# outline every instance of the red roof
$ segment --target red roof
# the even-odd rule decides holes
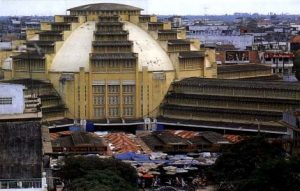
[[[61,131],[63,132],[51,133],[50,134],[50,138],[51,140],[55,140],[60,137],[63,136],[71,135],[73,133],[70,131]]]
[[[225,138],[232,143],[237,143],[243,140],[243,138],[241,136],[237,135],[224,135],[224,139]]]
[[[193,138],[197,136],[199,136],[199,132],[192,131],[180,130],[176,130],[174,131],[169,131],[172,133],[175,135],[176,135],[182,138],[188,139]]]
[[[113,151],[120,153],[131,151],[134,152],[139,151],[143,150],[142,149],[139,145],[134,139],[130,138],[128,134],[122,133],[111,133],[105,136],[105,138],[107,143],[111,143],[115,148]]]
[[[300,43],[300,35],[298,35],[294,36],[291,40],[291,43]]]

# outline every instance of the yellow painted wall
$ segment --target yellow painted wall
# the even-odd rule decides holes
[[[4,70],[4,79],[12,79],[12,75],[13,77],[12,72],[11,70]]]
[[[148,23],[139,23],[138,26],[144,30],[146,30],[147,32],[148,28]]]
[[[186,29],[184,28],[180,28],[176,30],[178,31],[177,35],[177,38],[180,39],[186,39]]]
[[[85,18],[87,18],[87,21],[98,21],[98,19],[99,15],[89,15]]]
[[[179,58],[178,60],[179,53],[175,53],[177,52],[173,53],[168,53],[169,56],[171,60],[175,70],[175,79],[179,79]]]
[[[149,116],[152,117],[157,117],[158,111],[159,111],[159,107],[161,104],[164,98],[169,90],[171,83],[174,81],[175,77],[174,72],[172,71],[166,71],[164,72],[165,76],[165,79],[163,80],[155,79],[155,75],[157,75],[153,72],[149,73],[150,82],[151,82],[149,91],[150,97],[150,102],[149,107],[150,112]]]
[[[26,39],[29,40],[33,38],[37,35],[37,31],[38,32],[41,30],[33,29],[27,29],[26,32]]]
[[[158,35],[157,31],[147,31],[151,36],[153,39],[157,40],[158,39]]]
[[[64,22],[64,16],[62,15],[55,15],[54,20],[54,22]]]
[[[141,97],[142,105],[141,103],[142,108],[140,108],[142,112],[141,115],[142,118],[149,117],[155,117],[157,114],[159,107],[168,91],[171,84],[174,80],[175,76],[173,71],[156,72],[152,72],[147,70],[147,67],[144,67],[142,71],[139,75],[141,80],[142,93]]]
[[[71,29],[72,31],[79,27],[81,24],[82,23],[71,23]]]
[[[163,24],[163,30],[171,30],[171,22],[169,21],[165,22]]]
[[[74,77],[74,80],[62,82],[60,79],[62,75],[62,73],[58,72],[49,72],[49,79],[58,93],[59,93],[63,101],[66,105],[68,109],[66,113],[66,117],[77,119],[79,118],[78,111],[78,103],[79,105],[78,99],[79,101],[78,92],[79,74],[77,73],[73,73]]]
[[[63,39],[64,41],[71,35],[72,31],[63,31]]]
[[[64,22],[64,17],[68,15],[55,15],[54,22]],[[86,17],[84,16],[77,16],[78,18],[78,23],[82,23],[81,24],[85,22],[86,21]]]
[[[150,22],[157,22],[157,16],[155,15],[151,15],[150,18]]]
[[[2,69],[2,66],[5,60],[6,59],[12,55],[12,51],[0,51],[0,66]]]
[[[190,39],[191,44],[191,48],[195,48],[196,50],[200,50],[200,46],[201,44],[199,39]]]
[[[32,71],[31,74],[29,72],[15,71],[14,72],[13,77],[16,78],[27,78],[42,79],[46,79],[46,77],[45,72],[40,72]]]
[[[197,69],[193,70],[183,70],[179,71],[178,78],[178,79],[182,80],[181,79],[192,77],[203,77],[204,73],[204,70],[202,69]]]
[[[40,25],[40,29],[43,31],[47,31],[51,30],[51,24],[48,22],[41,22]]]
[[[120,16],[120,21],[129,21],[129,15],[125,14],[118,15]]]
[[[55,44],[55,52],[57,53],[62,46],[64,42],[62,41],[56,41]]]
[[[129,20],[131,23],[138,24],[139,22],[139,15],[131,15],[129,16]]]
[[[81,24],[87,21],[85,16],[78,16],[79,18],[79,23],[81,23]]]

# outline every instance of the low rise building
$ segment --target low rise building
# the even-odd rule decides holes
[[[24,112],[25,106],[25,102],[23,90],[25,89],[25,86],[16,84],[10,84],[0,83],[0,115],[7,114],[20,114]]]
[[[209,151],[218,151],[220,145],[225,144],[229,144],[229,142],[219,134],[214,132],[198,132],[193,135],[189,136],[184,136],[182,132],[178,131],[171,131],[156,131],[151,133],[147,135],[142,136],[141,138],[152,151],[156,152],[161,151],[159,152],[172,153],[186,153],[190,152]]]
[[[79,132],[73,132],[67,135],[63,135],[53,139],[51,142],[52,143],[52,147],[53,153],[60,153],[87,154],[106,154],[107,152],[107,146],[105,143],[103,138],[101,138],[95,134],[91,133]]]
[[[172,84],[172,89],[165,98],[164,104],[161,105],[161,118],[158,118],[158,123],[168,127],[187,128],[204,128],[221,129],[226,130],[255,132],[259,131],[277,134],[287,134],[287,129],[278,123],[282,116],[282,112],[287,109],[300,107],[299,101],[300,97],[300,86],[298,83],[276,82],[237,80],[211,79],[193,78],[188,78]]]
[[[259,55],[261,62],[262,63],[268,65],[270,65],[272,68],[272,73],[274,74],[278,74],[282,76],[288,76],[292,75],[293,63],[294,54],[288,52],[276,51],[267,51],[263,52],[260,52]]]

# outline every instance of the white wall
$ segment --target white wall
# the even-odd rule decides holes
[[[245,50],[246,48],[246,46],[252,46],[252,44],[254,41],[254,37],[251,35],[227,35],[229,36],[223,35],[208,35],[190,34],[186,36],[188,37],[186,38],[198,38],[201,42],[201,44],[210,43],[220,43],[220,42],[224,44],[232,44],[237,48],[241,50]]]
[[[2,191],[44,191],[47,189],[37,188],[25,188],[21,189],[0,189]]]
[[[23,89],[25,88],[25,87],[21,85],[11,84],[0,84],[0,98],[5,97],[12,97],[12,104],[0,104],[0,115],[3,114],[12,114],[23,113],[25,108],[24,97]]]

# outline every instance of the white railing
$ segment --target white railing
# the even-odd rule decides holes
[[[10,190],[27,191],[41,191],[45,190],[45,180],[44,182],[42,178],[36,178],[32,179],[0,179],[0,190],[3,191],[7,190],[12,191]]]

